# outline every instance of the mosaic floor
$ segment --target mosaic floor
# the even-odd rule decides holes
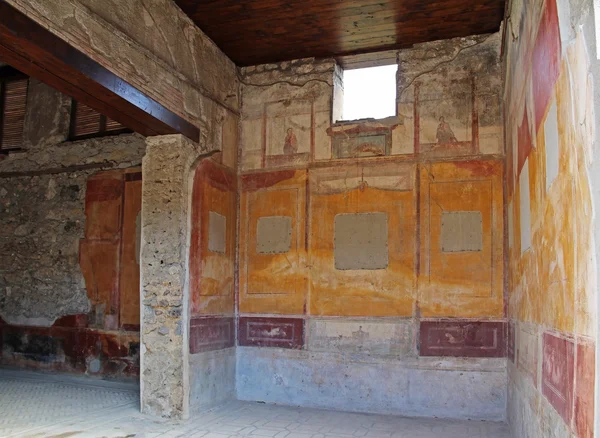
[[[188,422],[171,422],[158,420],[139,414],[138,388],[133,385],[80,378],[50,375],[0,369],[0,437],[58,438],[77,437],[164,437],[246,438],[509,438],[507,426],[502,423],[410,418],[337,412],[321,410],[270,405],[259,403],[235,401],[209,411],[193,414]]]

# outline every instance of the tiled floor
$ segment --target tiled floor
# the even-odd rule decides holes
[[[235,401],[210,411],[193,414],[191,420],[184,422],[169,422],[147,417],[139,413],[138,388],[134,386],[79,378],[49,375],[0,369],[0,437],[60,438],[75,437],[159,437],[251,438],[509,438],[506,425],[498,423],[421,419],[337,412]]]

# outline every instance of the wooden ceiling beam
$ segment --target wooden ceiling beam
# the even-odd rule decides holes
[[[234,0],[175,0],[184,12],[239,66],[244,66],[312,57],[337,57],[386,50],[396,50],[410,47],[417,43],[494,32],[498,31],[504,15],[505,0],[275,0],[249,0],[242,2]]]
[[[144,136],[175,134],[181,134],[195,141],[199,140],[200,133],[199,128],[168,109],[46,29],[4,1],[0,1],[0,59],[6,62],[29,76],[34,77],[128,127]]]

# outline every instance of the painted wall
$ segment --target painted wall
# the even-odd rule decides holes
[[[242,102],[239,192],[239,315],[237,361],[237,395],[241,399],[359,411],[470,418],[504,419],[506,388],[503,222],[503,133],[501,103],[500,36],[496,34],[419,45],[398,53],[398,115],[382,120],[365,120],[331,124],[338,116],[343,88],[343,73],[333,61],[300,60],[241,69]]]
[[[236,119],[224,127],[222,151],[210,158],[205,158],[198,163],[193,177],[191,197],[191,230],[189,256],[189,284],[190,304],[189,337],[190,409],[206,408],[235,397],[235,288],[237,233],[237,141],[238,124]]]
[[[30,78],[23,141],[24,151],[11,153],[0,161],[0,205],[2,226],[0,233],[0,360],[1,364],[115,377],[131,377],[139,374],[139,238],[138,216],[141,206],[141,172],[139,168],[145,149],[144,138],[131,134],[72,142],[68,140],[71,99],[35,80]]]
[[[506,64],[505,113],[507,144],[507,180],[509,325],[508,352],[509,397],[508,417],[515,436],[594,437],[594,405],[597,279],[596,255],[594,246],[592,190],[588,167],[592,164],[595,123],[593,104],[593,81],[590,72],[589,36],[584,35],[582,24],[592,14],[590,1],[587,5],[553,0],[514,3],[506,33]]]

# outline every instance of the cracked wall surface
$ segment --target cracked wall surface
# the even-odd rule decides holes
[[[597,148],[595,103],[597,87],[593,74],[598,72],[595,45],[592,2],[546,0],[513,5],[506,31],[505,121],[507,140],[507,214],[512,225],[508,251],[508,352],[508,376],[509,380],[508,419],[515,436],[573,437],[593,437],[597,413],[595,406],[597,323],[597,215],[594,211],[598,200],[597,160],[594,154]]]

